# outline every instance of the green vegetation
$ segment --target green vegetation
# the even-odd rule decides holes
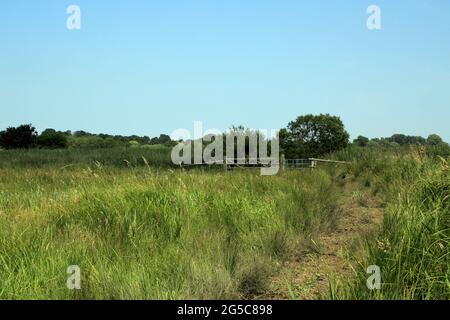
[[[10,127],[5,130],[0,132],[0,148],[9,149],[28,149],[33,147],[36,145],[37,133],[35,129],[32,125],[22,125],[18,127]]]
[[[359,136],[353,141],[353,145],[361,147],[382,148],[384,149],[387,148],[395,149],[413,146],[425,146],[428,153],[436,155],[446,156],[446,157],[450,156],[450,147],[448,143],[444,142],[442,138],[438,134],[433,134],[429,135],[426,139],[422,137],[418,136],[409,136],[402,134],[395,134],[390,137],[386,138],[378,138],[370,139],[363,136]]]
[[[168,135],[162,134],[158,137],[150,138],[146,136],[141,137],[136,135],[128,136],[101,134],[94,134],[83,131],[74,131],[76,132],[67,131],[63,132],[52,129],[45,129],[40,135],[30,123],[16,127],[9,127],[5,130],[0,132],[0,149],[30,149],[34,148],[49,149],[59,149],[72,148],[81,149],[88,148],[92,149],[136,146],[163,145],[168,147],[173,146],[175,142],[172,141]]]
[[[315,236],[325,232],[329,234],[337,228],[342,211],[340,200],[344,194],[349,194],[353,202],[367,211],[370,204],[369,191],[382,203],[385,218],[378,234],[368,236],[364,256],[349,257],[354,264],[354,277],[330,282],[330,298],[353,299],[450,299],[450,147],[437,134],[426,138],[395,135],[390,138],[370,139],[360,136],[346,148],[348,136],[339,118],[322,115],[300,117],[280,133],[280,144],[289,157],[314,156],[330,152],[328,158],[349,161],[350,165],[320,167],[314,170],[285,170],[276,176],[262,177],[257,169],[231,171],[195,169],[187,171],[173,166],[170,157],[173,141],[165,135],[152,139],[88,134],[84,132],[66,133],[48,129],[39,135],[30,124],[0,132],[0,247],[0,299],[74,299],[203,299],[258,298],[268,293],[270,278],[278,273],[285,262],[296,257]],[[69,291],[66,287],[67,267],[71,265],[81,266],[82,290]],[[382,289],[371,291],[366,286],[367,268],[371,265],[381,266]],[[233,130],[245,131],[241,126]]]
[[[346,151],[337,156],[344,158],[355,158],[354,165],[349,169],[349,173],[363,184],[371,187],[373,191],[384,198],[386,205],[382,229],[375,239],[368,239],[367,246],[368,256],[356,266],[355,280],[333,286],[337,291],[333,294],[340,298],[355,299],[450,299],[450,167],[444,158],[432,159],[427,154],[426,149],[417,149],[395,154],[391,152],[375,152],[369,150],[355,149],[351,151]],[[370,265],[377,265],[381,267],[382,285],[381,290],[369,291],[366,286],[366,268]]]
[[[348,145],[349,135],[346,131],[343,123],[339,117],[327,114],[313,115],[309,115],[301,116],[288,124],[287,128],[280,131],[280,141],[281,147],[286,157],[292,159],[316,157],[322,156],[329,153],[343,149]]]
[[[326,171],[295,171],[285,172],[275,177],[261,177],[258,170],[210,173],[194,170],[189,172],[152,169],[146,166],[112,167],[98,164],[88,167],[0,168],[0,298],[77,298],[114,299],[125,298],[253,298],[264,292],[266,283],[281,261],[297,250],[304,236],[332,227],[338,213],[336,202],[339,197],[339,192],[331,174]],[[68,265],[79,265],[82,273],[82,290],[70,291],[66,287]]]
[[[107,148],[55,149],[7,150],[0,150],[0,168],[37,168],[48,167],[57,169],[68,166],[78,168],[85,168],[99,165],[120,167],[137,166],[145,166],[148,164],[154,167],[169,167],[173,166],[170,156],[171,148],[164,145],[143,145],[145,146]]]

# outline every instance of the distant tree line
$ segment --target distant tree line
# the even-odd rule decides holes
[[[53,129],[45,129],[40,135],[30,123],[16,127],[10,127],[0,133],[0,148],[7,149],[19,149],[42,148],[50,149],[71,148],[110,148],[123,146],[132,147],[147,145],[159,145],[174,146],[177,142],[171,140],[170,136],[162,134],[158,137],[139,136],[135,135],[128,136],[101,134],[94,134],[83,131],[57,131]],[[286,128],[281,129],[279,135],[280,149],[287,159],[293,159],[318,157],[346,148],[350,143],[350,137],[343,123],[339,117],[326,114],[314,115],[310,114],[299,117],[288,124]],[[426,138],[419,136],[412,136],[401,134],[395,134],[390,137],[370,139],[361,135],[353,141],[353,145],[360,147],[396,147],[416,145],[421,146],[427,146],[439,155],[450,155],[450,146],[439,135],[431,134]],[[253,134],[259,136],[259,132],[246,129],[242,126],[231,128],[231,134]],[[246,138],[245,147],[247,156],[249,142]]]
[[[147,136],[140,137],[136,135],[128,136],[101,134],[94,134],[83,131],[57,131],[53,129],[45,129],[40,135],[30,123],[16,127],[10,127],[5,130],[0,132],[0,147],[4,149],[21,149],[42,148],[51,149],[78,148],[109,148],[123,146],[132,147],[142,145],[166,145],[170,146],[174,144],[169,135],[162,134],[158,137],[151,138]]]
[[[280,130],[280,146],[287,159],[318,157],[346,148],[349,144],[349,136],[341,119],[338,117],[327,114],[311,115],[312,114],[299,117],[288,124],[287,128]],[[359,136],[353,141],[353,145],[361,147],[391,147],[414,146],[426,146],[431,154],[443,156],[450,156],[450,147],[438,134],[431,134],[426,138],[419,136],[413,136],[402,134],[395,134],[390,137],[369,139],[363,136]]]
[[[362,136],[358,136],[352,143],[361,147],[374,146],[394,146],[425,145],[435,146],[444,145],[448,145],[439,135],[435,134],[431,134],[426,138],[419,136],[412,136],[401,134],[395,134],[390,137],[369,139],[369,138]]]
[[[401,134],[395,134],[390,137],[369,139],[369,138],[363,136],[359,136],[353,141],[353,145],[361,147],[390,147],[415,146],[422,146],[426,147],[430,150],[432,154],[436,155],[445,156],[450,156],[450,145],[444,141],[439,135],[435,134],[431,134],[426,138],[419,136],[412,136]]]

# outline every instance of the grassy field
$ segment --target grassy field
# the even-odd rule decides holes
[[[151,298],[231,298],[256,296],[264,290],[265,280],[276,270],[277,262],[294,249],[303,235],[331,226],[335,218],[338,193],[331,177],[327,172],[287,172],[274,178],[260,177],[258,171],[219,173],[202,172],[160,171],[144,167],[105,167],[98,165],[91,168],[40,168],[0,169],[0,298]],[[69,265],[79,265],[82,272],[82,290],[75,292],[66,289],[66,270]]]
[[[0,162],[1,168],[39,168],[46,167],[55,168],[60,168],[68,166],[80,168],[85,168],[100,163],[104,165],[120,167],[129,166],[143,166],[149,164],[153,167],[172,167],[170,152],[171,154],[171,148],[161,145],[145,145],[147,146],[131,147],[99,148],[100,149],[87,148],[73,149],[75,148],[51,150],[47,149],[15,150],[4,150],[0,149]]]
[[[354,164],[349,170],[352,177],[371,189],[373,193],[383,197],[385,204],[384,220],[381,232],[375,239],[370,239],[367,244],[368,257],[355,265],[355,278],[349,282],[333,284],[331,295],[336,298],[353,299],[450,299],[450,167],[447,159],[440,157],[430,158],[426,149],[419,149],[395,154],[391,152],[373,153],[366,150],[357,152],[343,152],[337,156],[348,160],[353,159]],[[370,265],[378,265],[381,269],[382,283],[381,290],[368,290],[366,284],[366,268]]]
[[[450,299],[450,283],[450,178],[448,165],[444,159],[432,159],[419,152],[378,152],[374,150],[348,150],[333,156],[352,161],[352,165],[340,168],[328,167],[311,171],[284,171],[273,177],[261,177],[258,170],[233,171],[229,172],[173,169],[151,164],[164,163],[165,152],[152,153],[147,150],[128,150],[68,151],[0,151],[0,299],[205,299],[256,298],[266,293],[270,277],[278,272],[284,262],[300,252],[305,240],[314,234],[333,231],[342,213],[338,204],[345,184],[349,181],[369,189],[386,204],[383,228],[376,238],[367,240],[367,255],[355,265],[354,277],[345,282],[330,283],[330,298],[370,299],[375,298],[414,299]],[[367,265],[378,264],[382,270],[382,290],[370,292],[365,285]],[[68,265],[79,265],[81,270],[81,290],[70,291],[66,286]]]

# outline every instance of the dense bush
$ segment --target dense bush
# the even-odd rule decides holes
[[[18,127],[10,127],[5,130],[0,132],[0,147],[7,149],[28,149],[33,147],[36,145],[37,133],[35,129],[30,123],[26,125],[22,125]]]
[[[37,146],[41,148],[57,149],[60,148],[67,148],[69,144],[68,143],[68,139],[67,134],[60,132],[58,132],[52,129],[48,129],[43,132],[37,137]]]
[[[91,136],[85,135],[87,136],[73,136],[69,137],[69,146],[72,148],[92,148],[90,149],[112,148],[125,145],[125,143],[120,141],[115,140],[112,138],[103,138],[99,136]]]
[[[358,136],[357,139],[354,140],[353,143],[359,146],[364,147],[368,145],[370,141],[367,137],[362,136]]]

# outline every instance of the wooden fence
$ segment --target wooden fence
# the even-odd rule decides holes
[[[349,162],[341,161],[330,160],[314,158],[309,158],[307,159],[284,159],[284,163],[282,160],[282,166],[286,168],[300,168],[298,169],[307,168],[315,168],[317,167],[319,163],[324,163],[345,164],[349,164]]]

